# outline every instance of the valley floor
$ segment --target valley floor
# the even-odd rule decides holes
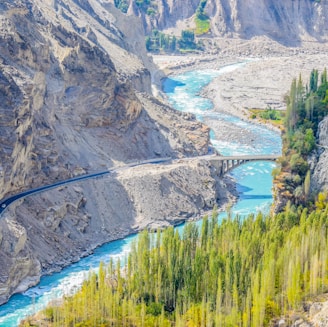
[[[290,87],[293,78],[298,78],[300,73],[305,83],[313,68],[322,71],[327,64],[327,56],[328,44],[313,43],[309,42],[304,43],[302,47],[288,48],[280,44],[264,38],[256,38],[251,40],[226,39],[222,40],[217,39],[213,41],[219,46],[219,50],[209,51],[203,54],[183,56],[154,55],[153,60],[163,72],[169,75],[191,70],[204,69],[218,69],[239,62],[247,63],[242,67],[222,74],[211,82],[201,94],[211,99],[214,103],[216,111],[228,113],[245,119],[249,117],[248,109],[265,109],[269,107],[276,109],[285,109],[284,96]]]
[[[234,115],[246,120],[250,120],[250,109],[262,109],[271,108],[281,110],[285,109],[284,97],[290,88],[293,78],[299,78],[300,73],[304,84],[308,83],[308,78],[312,69],[317,69],[321,72],[327,65],[327,56],[328,44],[324,44],[308,42],[303,44],[302,47],[289,48],[265,39],[258,39],[247,41],[230,39],[213,41],[219,44],[220,51],[215,49],[204,54],[184,56],[156,55],[152,59],[164,73],[168,75],[178,74],[189,70],[218,69],[239,62],[248,63],[237,69],[229,71],[217,77],[202,91],[202,95],[213,101],[215,111]],[[289,320],[294,322],[292,326],[306,327],[311,326],[327,326],[328,317],[327,296],[323,295],[319,302],[309,301],[304,312],[293,313]],[[215,127],[210,120],[204,122],[217,132],[221,131],[220,139],[236,137],[240,140],[246,137],[222,122],[217,121]]]

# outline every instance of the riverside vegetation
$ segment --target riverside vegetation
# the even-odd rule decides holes
[[[215,210],[210,218],[205,217],[200,228],[194,223],[188,223],[181,231],[170,228],[156,233],[142,232],[125,261],[111,262],[107,265],[100,264],[98,273],[90,272],[90,276],[77,293],[49,306],[37,315],[22,322],[21,326],[184,326],[193,327],[222,326],[272,326],[276,317],[287,317],[292,312],[301,308],[305,301],[328,290],[327,266],[328,252],[328,205],[325,194],[321,193],[309,203],[308,170],[306,157],[315,147],[315,134],[319,122],[326,115],[328,95],[327,74],[325,69],[318,82],[318,71],[312,70],[309,86],[303,87],[302,79],[294,80],[287,98],[287,106],[281,171],[276,176],[276,182],[289,171],[295,181],[298,174],[304,201],[293,193],[284,210],[274,215],[251,215],[244,219],[228,217],[219,222]],[[285,181],[285,189],[290,185]]]
[[[188,223],[181,233],[171,228],[155,233],[144,232],[140,235],[124,265],[119,261],[100,265],[98,274],[92,273],[77,294],[64,298],[58,305],[51,305],[37,316],[22,322],[21,326],[192,326],[269,326],[273,318],[284,314],[299,307],[304,299],[326,291],[328,286],[327,269],[328,247],[327,248],[328,204],[319,201],[315,210],[309,213],[308,209],[287,207],[284,211],[273,217],[260,214],[242,220],[229,217],[218,223],[216,211],[211,218],[204,218],[202,226],[200,230],[195,223]]]
[[[312,70],[309,80],[309,84],[303,85],[302,77],[293,80],[289,92],[286,96],[286,102],[287,106],[285,123],[284,123],[282,156],[280,160],[280,167],[273,172],[275,178],[274,182],[280,196],[284,198],[284,202],[290,202],[296,205],[300,204],[310,206],[313,204],[315,194],[311,194],[310,186],[311,178],[310,168],[307,159],[316,146],[316,140],[315,136],[317,132],[319,123],[326,115],[328,111],[328,90],[327,71],[325,68],[319,78],[318,70]]]

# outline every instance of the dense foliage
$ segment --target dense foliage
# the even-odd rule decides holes
[[[287,105],[286,134],[288,140],[291,140],[294,134],[299,130],[303,131],[310,128],[313,129],[314,134],[316,133],[319,122],[324,118],[328,111],[328,91],[327,71],[325,68],[320,77],[320,82],[319,79],[319,75],[318,70],[312,70],[309,81],[309,84],[304,87],[301,76],[299,76],[298,80],[294,79],[292,82],[290,91],[286,98]]]
[[[124,13],[127,13],[129,5],[128,0],[114,0],[114,2],[115,6],[119,9]]]
[[[263,119],[268,120],[280,120],[281,118],[281,112],[277,110],[269,108],[260,113],[260,117]]]
[[[193,223],[187,224],[181,233],[172,228],[156,233],[143,232],[139,236],[123,268],[119,260],[115,265],[112,261],[108,266],[100,265],[98,275],[90,272],[90,277],[75,296],[65,298],[60,306],[48,307],[44,312],[48,326],[221,326],[268,326],[272,318],[285,314],[289,310],[297,308],[307,296],[313,296],[327,290],[327,267],[328,249],[327,245],[328,207],[321,197],[317,203],[317,209],[310,213],[306,210],[288,208],[274,217],[265,217],[261,214],[250,216],[244,220],[227,218],[218,224],[216,213],[210,218],[205,218],[200,229]],[[29,322],[25,321],[25,326],[29,326]]]
[[[196,11],[195,18],[196,28],[195,33],[198,35],[203,34],[209,32],[210,28],[210,20],[204,10],[207,2],[207,0],[201,0],[198,7]]]
[[[280,194],[288,200],[295,204],[306,204],[311,199],[310,188],[310,172],[307,160],[308,155],[315,149],[316,143],[315,136],[317,132],[319,123],[325,116],[328,112],[328,92],[327,71],[325,68],[319,79],[319,74],[317,70],[312,70],[309,81],[309,84],[304,87],[301,75],[298,80],[294,79],[289,93],[286,97],[287,108],[286,112],[285,129],[283,137],[283,155],[281,161],[281,171],[276,171],[275,182]]]
[[[195,33],[190,30],[182,30],[181,37],[178,38],[174,36],[163,33],[157,30],[153,30],[151,35],[146,37],[146,49],[151,52],[157,52],[161,51],[166,52],[183,52],[188,51],[201,50],[201,45],[195,41]]]
[[[146,47],[147,51],[154,52],[162,51],[167,52],[175,52],[177,49],[177,39],[175,36],[171,36],[163,33],[155,29],[156,30],[153,30],[151,35],[146,37]]]
[[[157,12],[157,3],[156,1],[146,0],[134,0],[137,6],[141,11],[150,16],[156,14]],[[114,2],[115,6],[123,12],[126,13],[128,9],[129,5],[129,1],[127,0],[114,0]]]
[[[265,110],[261,109],[250,109],[250,114],[251,112],[250,118],[255,119],[263,120],[266,121],[270,121],[270,124],[272,124],[277,127],[281,129],[285,115],[285,111],[274,109],[268,106]]]

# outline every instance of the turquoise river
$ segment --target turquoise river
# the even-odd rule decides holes
[[[216,70],[207,70],[193,71],[170,77],[164,81],[163,88],[170,102],[175,109],[195,114],[198,119],[202,121],[208,119],[228,122],[253,133],[256,137],[251,145],[236,141],[230,142],[220,142],[216,140],[214,132],[210,133],[213,146],[223,155],[247,154],[276,154],[281,152],[281,140],[278,134],[263,127],[252,124],[231,116],[213,111],[212,102],[199,96],[201,89],[220,74],[228,74],[233,70],[248,63],[239,63]],[[91,269],[97,269],[101,261],[108,262],[110,258],[124,257],[129,252],[130,244],[136,236],[132,235],[124,239],[108,243],[95,250],[93,254],[50,276],[43,277],[38,285],[31,288],[22,294],[13,295],[7,304],[0,306],[0,327],[13,327],[18,325],[20,320],[28,315],[41,309],[49,302],[65,294],[69,294],[75,291],[86,277]],[[262,210],[267,212],[272,201],[272,181],[271,172],[274,166],[273,162],[253,162],[241,166],[233,170],[231,174],[237,182],[237,189],[240,194],[239,200],[232,209],[232,213],[242,216]]]

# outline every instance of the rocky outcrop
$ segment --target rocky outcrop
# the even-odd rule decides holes
[[[126,35],[115,25],[126,26],[126,17],[111,5],[102,6],[96,1],[20,1],[20,6],[10,1],[2,1],[1,30],[0,35],[2,46],[0,51],[1,65],[0,95],[2,99],[0,106],[1,125],[0,140],[3,146],[0,151],[1,162],[0,197],[5,196],[27,188],[69,177],[80,172],[94,171],[102,167],[111,167],[113,163],[136,159],[155,157],[160,153],[164,156],[177,156],[185,154],[181,146],[179,150],[167,144],[171,143],[188,142],[187,138],[182,141],[173,131],[163,137],[173,114],[171,108],[165,107],[161,130],[150,117],[153,108],[142,104],[136,92],[151,94],[151,79],[149,69],[152,65],[145,53],[141,24],[135,24],[133,29],[125,27]],[[201,147],[194,139],[188,143],[189,152],[198,153],[207,152],[207,136],[205,132],[200,138]],[[187,121],[183,115],[174,115],[177,124],[193,131],[197,124],[190,116]],[[150,142],[144,135],[157,134],[157,139]],[[138,139],[138,146],[133,146],[134,139]],[[140,58],[145,58],[146,66]],[[179,136],[185,135],[177,130]]]
[[[0,303],[5,302],[12,293],[22,291],[38,281],[41,275],[56,271],[88,254],[99,245],[117,239],[146,228],[155,229],[180,223],[185,220],[198,218],[202,214],[212,209],[217,202],[226,203],[231,199],[225,183],[214,178],[216,172],[207,161],[194,159],[177,160],[168,165],[158,165],[150,164],[145,167],[123,168],[103,178],[82,181],[28,197],[11,205],[3,214],[0,221],[1,231],[0,235],[1,255]]]
[[[326,327],[328,324],[328,306],[327,295],[326,293],[318,297],[320,298],[315,300],[319,302],[307,302],[303,303],[303,308],[297,311],[291,312],[290,316],[279,319],[272,323],[274,327],[288,327],[286,326],[295,327]]]
[[[298,43],[300,39],[310,37],[319,40],[327,40],[328,34],[327,19],[328,21],[328,4],[324,1],[303,0],[289,1],[285,1],[281,0],[272,2],[264,0],[247,2],[239,0],[208,0],[206,8],[211,20],[211,28],[214,35],[237,35],[244,38],[250,38],[255,36],[264,35],[285,44],[292,45]]]
[[[248,39],[258,36],[266,36],[279,42],[286,45],[295,45],[299,44],[301,40],[308,40],[327,41],[328,37],[328,3],[325,1],[303,0],[286,1],[282,0],[273,1],[261,0],[252,0],[246,2],[242,0],[207,0],[205,10],[211,21],[211,32],[212,36],[218,36],[239,37]],[[160,0],[152,1],[154,4],[155,12],[148,14],[135,5],[135,1],[129,0],[130,6],[128,13],[142,17],[145,29],[149,34],[152,28],[163,30],[178,26],[180,21],[186,21],[185,28],[187,28],[200,2],[199,0],[178,0],[174,1],[170,0]],[[179,30],[174,33],[180,35]]]
[[[103,171],[110,167],[119,167],[130,161],[163,157],[179,158],[207,154],[209,145],[208,129],[191,115],[177,112],[151,95],[151,72],[154,66],[145,53],[143,29],[137,18],[125,16],[108,2],[91,0],[3,0],[0,5],[0,123],[0,198],[32,188],[90,172]],[[212,178],[213,169],[205,163],[193,164],[186,162],[171,168],[147,167],[129,174],[124,171],[106,178],[72,184],[20,200],[7,208],[0,218],[0,303],[5,302],[12,293],[19,292],[36,283],[41,275],[57,270],[89,253],[97,246],[140,229],[178,223],[185,218],[193,218],[213,207],[217,197],[227,199],[226,191],[222,188],[220,197],[217,188],[221,185]],[[138,179],[132,175],[138,172]]]
[[[0,219],[0,242],[1,250],[0,263],[1,267],[0,282],[0,303],[2,303],[6,300],[8,296],[15,292],[23,291],[27,288],[34,285],[39,281],[41,270],[40,262],[35,257],[27,248],[27,238],[28,233],[25,227],[21,225],[15,220],[9,219]]]
[[[328,191],[328,169],[327,171],[328,163],[328,116],[319,123],[318,130],[318,147],[316,156],[312,158],[311,162],[312,166],[311,188],[316,192],[321,191]]]
[[[159,29],[161,30],[176,26],[177,21],[182,21],[189,18],[193,16],[199,4],[199,0],[177,0],[179,1],[171,0],[156,0],[155,10],[152,14],[148,14],[141,6],[141,8],[136,5],[134,0],[129,0],[129,6],[128,15],[132,15],[140,17],[143,22],[144,28],[147,34],[150,34],[153,29]]]

